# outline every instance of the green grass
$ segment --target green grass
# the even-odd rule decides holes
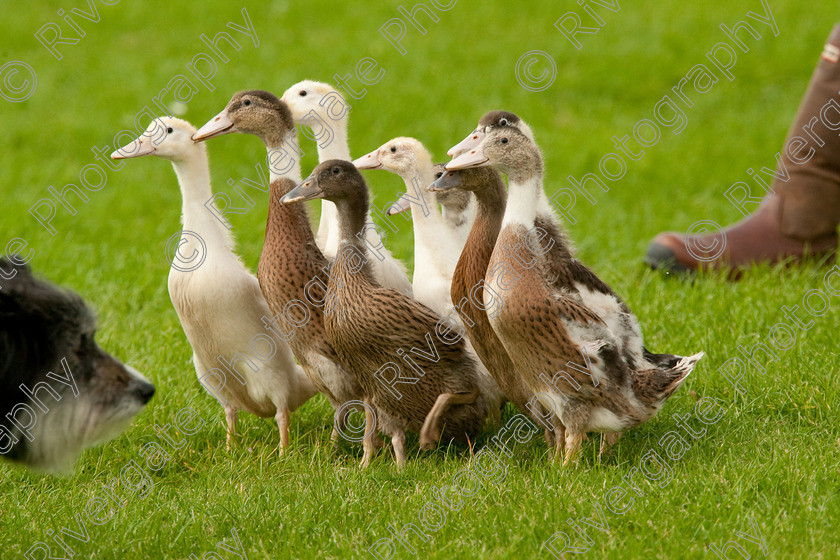
[[[48,278],[79,291],[99,312],[101,346],[149,375],[159,392],[122,437],[85,453],[72,478],[52,478],[0,465],[0,557],[15,558],[62,527],[76,529],[74,518],[131,460],[146,464],[138,451],[186,405],[197,409],[206,423],[150,479],[153,486],[145,497],[121,485],[115,492],[126,502],[105,525],[88,525],[89,543],[65,538],[79,558],[185,558],[212,550],[236,528],[248,558],[373,558],[365,550],[388,533],[387,526],[417,523],[420,509],[463,468],[476,469],[469,450],[454,448],[419,454],[416,438],[410,439],[408,467],[400,473],[386,451],[364,472],[356,467],[361,451],[351,445],[334,452],[329,442],[330,406],[319,396],[293,415],[291,452],[278,459],[274,423],[243,414],[239,444],[225,451],[222,408],[198,386],[188,346],[166,292],[165,241],[179,229],[180,194],[170,166],[160,161],[130,161],[73,216],[59,208],[52,237],[27,212],[48,188],[77,182],[80,168],[94,161],[90,147],[107,145],[197,53],[207,50],[198,38],[242,21],[240,4],[146,2],[99,6],[100,23],[74,18],[87,32],[78,44],[59,46],[64,58],[58,62],[32,36],[41,26],[82,3],[50,1],[2,9],[0,61],[24,60],[38,72],[38,91],[24,104],[0,100],[3,216],[0,242],[23,236],[35,251],[33,266]],[[686,283],[646,270],[640,261],[648,242],[659,230],[683,231],[700,218],[728,224],[740,215],[722,194],[750,168],[772,166],[837,11],[829,5],[770,0],[780,35],[757,23],[762,39],[738,54],[734,81],[722,79],[707,94],[693,94],[685,129],[677,136],[663,129],[661,139],[592,205],[579,196],[570,230],[582,258],[626,300],[641,320],[649,349],[682,353],[704,350],[708,355],[659,416],[622,438],[610,459],[597,463],[597,439],[586,442],[581,463],[570,469],[551,464],[541,438],[512,446],[503,481],[483,483],[425,544],[415,537],[416,558],[552,558],[540,545],[558,530],[567,533],[578,547],[585,543],[565,521],[598,517],[594,507],[629,473],[675,424],[672,414],[693,414],[696,399],[712,396],[726,412],[679,460],[666,459],[673,478],[664,488],[636,474],[642,495],[623,516],[604,510],[610,533],[588,528],[592,548],[580,558],[703,558],[735,538],[753,558],[761,549],[735,533],[751,533],[750,518],[757,523],[774,558],[837,558],[837,528],[840,524],[837,335],[839,298],[830,297],[832,308],[761,373],[751,366],[741,382],[747,393],[739,396],[718,370],[739,348],[766,341],[770,328],[811,289],[821,289],[828,265],[814,264],[798,268],[756,267],[735,284],[714,273]],[[183,117],[200,126],[238,89],[263,88],[278,92],[304,78],[324,80],[352,71],[360,57],[373,56],[387,73],[361,100],[351,100],[350,142],[354,155],[364,154],[398,134],[418,137],[440,158],[490,109],[507,108],[529,121],[545,154],[548,191],[567,186],[565,177],[595,171],[602,155],[614,151],[611,136],[627,134],[688,71],[725,35],[717,27],[763,11],[759,1],[622,4],[618,14],[593,5],[606,23],[596,35],[580,35],[583,48],[577,51],[552,25],[565,11],[584,11],[574,2],[459,2],[423,35],[409,25],[402,57],[376,30],[397,13],[399,2],[334,4],[319,0],[247,4],[261,45],[243,41],[213,78],[214,92],[202,86]],[[237,136],[210,142],[211,168],[217,189],[229,178],[252,177],[263,150],[256,139]],[[513,67],[523,51],[546,51],[557,61],[557,81],[543,93],[528,92],[515,81]],[[262,243],[267,200],[261,199],[247,215],[232,217],[241,256],[255,270]],[[380,207],[392,199],[403,184],[397,177],[369,174]],[[413,238],[408,224],[389,240],[393,252],[410,264]],[[314,145],[305,142],[304,172],[316,163]],[[394,558],[413,556],[399,545]],[[476,451],[494,434],[488,432],[476,444]],[[237,557],[216,547],[222,559]]]

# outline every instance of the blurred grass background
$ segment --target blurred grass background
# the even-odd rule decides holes
[[[386,526],[413,523],[432,490],[468,464],[470,451],[451,449],[421,455],[412,441],[408,468],[398,473],[386,452],[364,473],[355,467],[361,450],[349,446],[335,453],[329,445],[330,406],[319,396],[293,415],[293,452],[277,458],[275,424],[242,414],[240,445],[225,452],[223,411],[197,384],[189,348],[167,294],[164,242],[180,228],[180,193],[169,163],[149,159],[129,162],[71,216],[59,206],[52,237],[27,211],[50,187],[78,182],[79,169],[94,161],[91,147],[110,145],[116,132],[133,126],[134,117],[197,53],[209,51],[198,37],[228,30],[242,48],[222,47],[230,59],[189,103],[184,117],[198,127],[218,112],[237,89],[262,88],[279,94],[302,78],[333,82],[332,75],[352,73],[359,58],[374,57],[386,74],[362,99],[352,100],[349,134],[352,154],[361,156],[394,136],[415,136],[441,161],[447,149],[466,135],[485,111],[504,107],[529,121],[545,154],[547,192],[568,186],[565,177],[595,171],[602,154],[615,151],[611,136],[629,134],[638,119],[651,118],[654,105],[725,35],[717,26],[745,20],[746,11],[764,13],[759,0],[622,4],[618,13],[590,4],[606,23],[595,35],[579,35],[583,48],[577,51],[553,25],[565,12],[575,10],[587,26],[591,21],[577,2],[458,2],[435,23],[422,19],[426,35],[408,25],[401,55],[377,30],[399,12],[397,0],[369,4],[313,2],[97,3],[99,23],[73,18],[87,33],[77,44],[57,46],[64,58],[57,61],[32,35],[48,21],[71,33],[56,11],[88,8],[80,1],[0,2],[0,62],[23,60],[37,71],[37,91],[23,104],[0,100],[0,193],[4,207],[0,243],[22,236],[35,251],[34,269],[82,294],[99,313],[100,345],[147,374],[159,388],[156,397],[122,437],[85,454],[73,478],[55,479],[0,465],[0,542],[3,558],[21,558],[30,545],[62,527],[76,528],[74,516],[154,435],[153,425],[169,423],[186,404],[198,409],[208,424],[154,476],[155,489],[146,499],[134,498],[103,527],[91,526],[87,545],[68,539],[79,558],[185,558],[211,550],[236,527],[249,558],[370,557],[365,549],[388,534]],[[805,291],[822,287],[823,264],[797,268],[755,267],[737,284],[713,274],[685,283],[646,270],[639,262],[649,241],[659,230],[684,230],[701,218],[726,224],[741,216],[722,194],[734,182],[748,179],[746,169],[772,166],[838,10],[836,4],[769,0],[780,34],[752,21],[762,40],[743,37],[750,50],[738,53],[734,82],[722,78],[707,94],[692,93],[686,128],[677,136],[663,128],[660,140],[592,205],[579,196],[570,231],[584,260],[621,294],[639,317],[651,350],[684,353],[705,350],[708,356],[657,419],[623,437],[612,457],[598,465],[597,440],[589,442],[580,465],[569,470],[550,464],[540,438],[518,448],[502,484],[485,486],[426,543],[413,542],[420,555],[432,558],[489,558],[552,557],[540,544],[560,529],[577,538],[565,520],[595,515],[592,508],[675,425],[670,415],[693,410],[692,394],[716,397],[728,413],[674,465],[674,479],[665,489],[643,481],[647,492],[624,517],[607,512],[610,534],[588,531],[595,541],[588,555],[612,558],[705,556],[757,520],[771,554],[782,557],[836,558],[838,515],[837,334],[840,323],[835,306],[760,376],[753,367],[745,377],[746,397],[737,397],[717,369],[742,346],[765,340],[770,326],[783,319],[780,306],[799,304]],[[257,139],[237,135],[208,144],[214,186],[228,191],[227,178],[252,177],[265,152]],[[525,50],[548,52],[558,64],[556,82],[542,93],[528,92],[515,81],[514,66]],[[246,216],[230,216],[243,260],[255,271],[261,249],[267,201],[264,197]],[[380,208],[403,188],[400,178],[381,173],[367,175]],[[408,223],[389,239],[392,252],[411,264],[413,239]],[[225,27],[229,21],[241,25],[245,6],[261,45]],[[305,175],[317,162],[314,143],[303,139]],[[751,555],[760,549],[741,539]],[[412,556],[399,546],[394,557]]]

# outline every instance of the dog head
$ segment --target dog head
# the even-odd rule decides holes
[[[0,286],[0,455],[39,470],[62,472],[70,470],[83,449],[114,438],[123,431],[154,394],[155,387],[136,370],[123,364],[100,348],[95,341],[96,318],[80,296],[35,278],[27,266],[15,266],[0,257],[0,265],[5,271],[14,270],[14,276]]]

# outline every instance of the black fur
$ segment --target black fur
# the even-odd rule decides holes
[[[34,277],[28,266],[16,266],[0,257],[0,267],[7,272],[16,271],[11,279],[0,282],[0,423],[19,440],[3,456],[31,466],[53,469],[67,466],[44,463],[43,457],[52,456],[42,440],[29,441],[7,416],[17,404],[26,404],[37,413],[37,423],[46,422],[58,409],[79,406],[86,406],[94,425],[78,426],[66,426],[67,432],[62,431],[62,453],[74,456],[112,431],[108,428],[121,426],[148,402],[156,390],[152,384],[129,371],[126,366],[101,349],[94,340],[96,325],[94,315],[79,295]],[[78,394],[69,386],[50,378],[47,374],[53,372],[63,377],[67,375],[62,359],[71,373]],[[32,398],[22,391],[21,384],[32,390],[42,382],[52,389],[42,388]],[[0,449],[10,441],[0,436]],[[45,413],[39,404],[49,409]]]

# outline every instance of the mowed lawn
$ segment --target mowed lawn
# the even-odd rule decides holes
[[[438,23],[418,14],[426,34],[407,23],[400,52],[378,30],[399,13],[400,3],[262,2],[93,2],[99,22],[72,16],[85,34],[76,44],[59,44],[59,61],[33,36],[49,21],[59,25],[65,37],[79,37],[58,12],[91,11],[83,0],[0,4],[0,64],[23,60],[37,72],[37,91],[22,104],[0,99],[0,191],[3,211],[0,251],[11,238],[24,238],[35,252],[31,265],[45,277],[80,292],[98,312],[100,345],[147,375],[158,386],[155,397],[122,437],[85,453],[72,477],[41,476],[0,463],[0,558],[21,558],[39,541],[60,558],[261,558],[553,558],[544,542],[577,558],[699,558],[720,555],[787,558],[837,558],[840,521],[838,347],[840,274],[825,280],[833,264],[813,263],[797,268],[757,266],[735,284],[714,273],[687,282],[649,271],[640,262],[651,237],[664,230],[684,231],[700,219],[726,224],[742,216],[723,194],[736,181],[751,181],[746,170],[772,166],[837,12],[835,4],[791,1],[622,3],[616,12],[589,1],[603,25],[596,34],[579,34],[579,50],[553,25],[566,12],[575,10],[585,28],[599,26],[577,2],[456,2],[448,11],[433,7]],[[650,144],[636,162],[625,155],[626,173],[604,192],[590,184],[594,204],[579,193],[567,225],[582,257],[637,313],[651,351],[707,354],[683,387],[652,421],[627,433],[603,462],[597,460],[598,437],[589,438],[579,465],[553,465],[540,435],[521,431],[502,448],[491,442],[492,429],[468,447],[420,453],[415,436],[409,438],[407,468],[398,472],[388,449],[362,472],[359,445],[330,445],[331,406],[319,395],[292,416],[292,450],[278,458],[276,424],[242,413],[238,444],[226,451],[223,410],[197,383],[187,342],[167,295],[165,243],[179,228],[181,196],[169,163],[151,158],[128,161],[83,203],[74,198],[75,216],[58,203],[50,234],[28,211],[96,162],[92,148],[111,153],[116,132],[135,128],[135,118],[165,86],[199,54],[211,51],[200,39],[224,30],[238,41],[239,49],[222,42],[227,64],[215,54],[216,76],[199,83],[182,116],[200,127],[239,89],[262,88],[279,93],[302,78],[330,81],[356,71],[358,60],[371,56],[386,73],[372,86],[347,77],[360,99],[351,99],[351,153],[361,156],[394,136],[418,137],[440,161],[488,109],[508,109],[529,121],[545,155],[547,192],[572,187],[566,177],[597,173],[602,155],[618,152],[611,137],[627,135],[668,94],[683,114],[682,124],[639,129]],[[234,135],[208,143],[214,187],[232,193],[227,179],[253,178],[265,152],[257,138]],[[255,271],[263,240],[267,196],[245,214],[230,216],[243,260]],[[545,91],[529,91],[518,83],[514,69],[520,56],[534,49],[550,55],[557,67],[554,81]],[[735,43],[719,27],[749,20],[761,39],[739,32],[748,52],[735,47],[729,78],[705,56],[719,42]],[[383,171],[365,174],[380,207],[394,199],[403,182]],[[414,246],[410,222],[396,218],[401,230],[387,239],[391,250],[410,265]],[[706,64],[716,81],[683,86],[684,100],[671,90],[698,64]],[[317,161],[313,142],[302,139],[304,175]],[[153,441],[166,450],[153,471],[145,455]],[[473,454],[488,444],[496,450],[497,461],[475,462]],[[225,24],[244,26],[244,7],[257,34],[253,39]],[[779,32],[745,14],[764,14],[768,4]],[[749,361],[742,355],[759,342],[771,349]],[[743,369],[739,393],[721,371],[737,372]],[[199,413],[188,426],[177,414],[187,406]],[[535,77],[549,68],[543,55],[529,70]]]

